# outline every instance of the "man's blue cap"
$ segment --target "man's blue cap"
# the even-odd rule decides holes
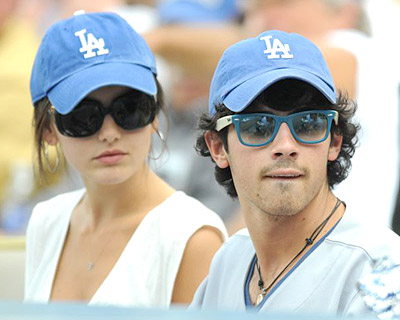
[[[226,49],[219,62],[213,77],[210,89],[209,106],[210,116],[216,113],[215,107],[223,104],[233,112],[239,112],[243,110],[260,94],[271,85],[283,79],[297,79],[307,82],[318,90],[332,103],[336,103],[336,89],[329,69],[319,49],[309,40],[298,34],[272,30],[260,34],[256,37],[241,41]]]
[[[72,17],[54,24],[44,35],[36,56],[33,67],[30,84],[32,100],[35,103],[47,96],[52,104],[59,113],[65,114],[69,112],[85,97],[91,92],[101,87],[113,85],[126,86],[143,92],[149,95],[154,95],[158,92],[154,76],[157,72],[154,57],[144,39],[134,31],[132,27],[121,17],[113,13],[90,13],[78,12]]]
[[[240,13],[238,2],[238,0],[158,0],[159,3],[157,7],[158,15],[161,23],[165,24],[172,23],[184,24],[187,23],[207,23],[231,21],[237,18]]]

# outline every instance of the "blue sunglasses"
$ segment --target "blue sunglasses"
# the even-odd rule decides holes
[[[217,120],[216,125],[216,131],[220,131],[231,124],[235,126],[236,132],[240,142],[246,146],[257,147],[266,145],[273,141],[279,130],[280,126],[283,122],[287,124],[294,138],[299,142],[305,144],[315,144],[325,141],[329,135],[333,119],[337,126],[339,116],[337,111],[333,110],[313,110],[295,113],[285,116],[280,116],[264,113],[237,114],[223,117]]]

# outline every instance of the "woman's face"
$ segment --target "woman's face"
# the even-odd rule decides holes
[[[150,148],[151,140],[151,136],[154,130],[151,124],[139,129],[131,131],[125,130],[117,125],[111,116],[107,114],[101,127],[96,133],[88,137],[80,138],[68,137],[61,134],[53,122],[52,138],[55,143],[59,142],[67,162],[79,172],[86,183],[91,183],[105,185],[122,183],[130,179],[139,179],[147,168],[147,164],[146,160]],[[117,98],[132,90],[128,88],[120,86],[109,86],[101,88],[90,93],[86,98],[100,102],[105,108],[110,107],[113,101]]]

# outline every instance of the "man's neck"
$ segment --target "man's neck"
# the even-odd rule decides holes
[[[246,223],[256,251],[258,268],[255,268],[250,282],[249,291],[251,301],[255,303],[261,293],[267,294],[317,242],[326,235],[339,220],[343,216],[345,207],[330,191],[326,196],[319,199],[314,199],[306,208],[294,215],[283,217],[271,216],[264,212],[244,212]],[[262,286],[258,283],[262,280]]]
[[[258,256],[259,261],[263,269],[278,269],[287,264],[304,246],[307,240],[320,225],[331,213],[337,202],[337,198],[330,192],[324,197],[317,197],[306,206],[302,211],[290,216],[272,216],[264,212],[244,212],[246,223]],[[323,227],[317,238],[315,239],[314,244],[326,234],[340,219],[344,212],[344,206],[340,205],[332,216]]]

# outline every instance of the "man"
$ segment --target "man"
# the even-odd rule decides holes
[[[207,70],[214,69],[225,47],[250,36],[255,36],[265,30],[279,30],[298,33],[312,40],[322,52],[330,68],[336,87],[346,91],[350,97],[357,100],[358,107],[357,118],[363,130],[358,134],[360,147],[352,160],[353,166],[348,178],[334,189],[337,196],[346,198],[347,202],[358,206],[356,213],[360,218],[390,226],[395,205],[399,179],[399,164],[400,145],[397,86],[399,72],[387,72],[395,69],[397,62],[392,59],[378,59],[384,46],[388,52],[397,52],[393,47],[397,41],[369,37],[369,16],[364,0],[248,0],[243,3],[244,16],[243,23],[239,25],[226,24],[222,27],[162,28],[151,33],[147,39],[154,52],[170,60],[176,59],[186,69],[197,74],[205,74]],[[385,171],[392,174],[376,174],[368,176],[371,183],[364,183],[365,172],[381,172],[381,153],[375,152],[378,143],[385,152]],[[385,105],[385,112],[391,116],[384,121],[376,121],[374,111],[377,105]],[[243,226],[240,214],[234,220],[235,229],[238,224]],[[385,131],[387,139],[381,139],[380,133]],[[368,204],[363,199],[372,199]],[[391,33],[384,34],[389,38]]]
[[[352,208],[335,197],[331,188],[346,178],[355,146],[358,126],[351,121],[356,107],[342,94],[337,95],[330,72],[325,61],[317,47],[304,37],[279,31],[270,31],[237,43],[225,51],[216,69],[210,88],[209,114],[201,117],[199,126],[202,131],[197,141],[197,149],[202,156],[211,156],[216,165],[215,177],[232,197],[238,197],[247,228],[233,236],[214,257],[209,274],[196,293],[192,306],[201,308],[330,314],[357,315],[369,312],[362,299],[357,284],[359,279],[369,272],[375,259],[384,256],[400,263],[400,238],[388,229],[381,229],[360,224],[353,216]]]
[[[347,204],[357,206],[356,215],[373,223],[390,226],[395,208],[400,175],[399,166],[400,153],[399,98],[398,94],[399,80],[398,62],[390,59],[375,59],[381,55],[381,48],[385,47],[388,52],[396,52],[397,41],[392,41],[393,35],[390,29],[385,29],[385,33],[380,35],[373,31],[373,20],[380,11],[385,12],[385,19],[390,20],[390,13],[382,9],[389,4],[376,5],[375,11],[363,0],[250,0],[246,17],[251,29],[258,30],[257,34],[265,30],[278,29],[283,31],[300,33],[318,45],[328,63],[337,88],[346,90],[351,98],[356,99],[358,107],[356,117],[361,126],[359,136],[359,146],[355,155],[352,159],[352,169],[347,179],[335,188],[335,195],[346,198]],[[378,105],[385,106],[385,112],[388,116],[386,121],[376,121],[375,112]],[[377,144],[385,153],[385,173],[377,173],[382,171],[382,154],[376,152]],[[369,183],[365,183],[365,172],[376,172],[368,177]],[[385,139],[381,138],[381,132],[385,132]]]

